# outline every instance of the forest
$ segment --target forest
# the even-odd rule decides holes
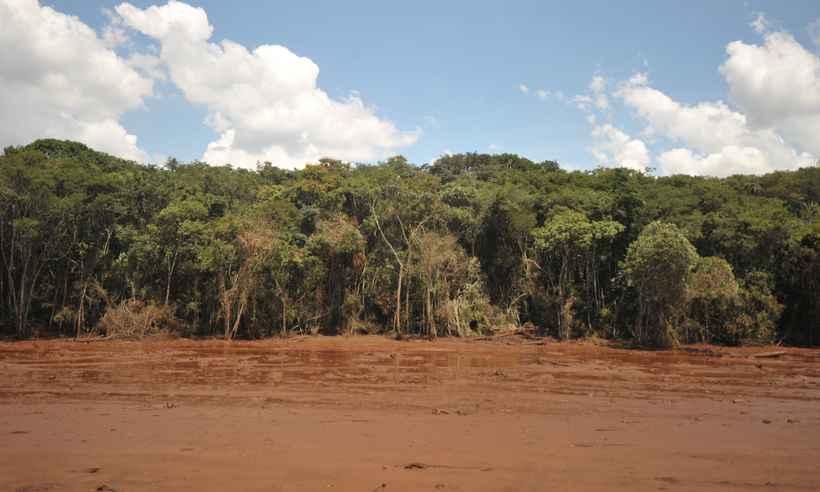
[[[27,146],[6,148],[0,160],[0,334],[9,337],[138,337],[161,333],[187,337],[257,338],[295,334],[387,333],[397,337],[472,336],[512,325],[561,340],[592,337],[664,347],[701,342],[731,345],[778,342],[800,345],[820,344],[820,166],[758,176],[707,177],[663,176],[617,168],[570,172],[551,161],[537,162],[512,154],[461,154],[444,156],[430,164],[414,165],[399,155],[374,165],[355,165],[327,158],[292,172],[263,162],[254,171],[171,159],[159,166],[124,161],[71,141],[39,140]]]

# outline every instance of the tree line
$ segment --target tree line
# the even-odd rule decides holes
[[[112,334],[129,323],[185,335],[255,338],[300,333],[392,332],[397,335],[470,336],[507,324],[523,325],[559,339],[594,336],[665,346],[677,343],[707,342],[731,344],[777,340],[800,344],[820,344],[820,167],[762,175],[719,178],[680,176],[660,177],[620,168],[568,172],[552,161],[536,162],[511,154],[462,154],[445,156],[419,167],[398,156],[374,165],[352,165],[328,158],[291,172],[264,162],[255,171],[168,160],[162,167],[128,162],[68,141],[39,140],[29,145],[6,148],[0,159],[0,327],[7,336],[81,336],[89,333]]]

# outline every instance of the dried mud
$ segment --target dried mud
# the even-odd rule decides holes
[[[820,484],[820,350],[787,348],[779,357],[754,357],[774,349],[695,346],[673,351],[639,351],[577,343],[448,340],[397,342],[378,337],[315,338],[245,342],[170,340],[123,342],[24,341],[0,343],[0,490],[31,491],[265,490],[280,491],[303,490],[385,491],[396,490],[819,490]]]

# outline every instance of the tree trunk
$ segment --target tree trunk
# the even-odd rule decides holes
[[[167,306],[170,300],[170,292],[172,279],[177,259],[178,251],[175,250],[174,252],[172,261],[169,267],[166,285],[166,289],[165,300],[164,304]]]
[[[428,288],[426,296],[427,311],[428,323],[428,335],[432,338],[436,338],[437,334],[437,329],[435,321],[435,317],[433,308],[432,293],[432,289]]]
[[[236,319],[234,321],[229,333],[228,340],[232,340],[235,336],[238,331],[242,317],[244,313],[244,310],[246,306],[246,301],[242,300],[239,305],[239,309],[238,310]]]
[[[282,309],[282,315],[281,336],[284,337],[287,335],[287,305],[286,298],[283,293],[281,297]]]
[[[76,324],[76,333],[75,337],[80,339],[81,330],[84,323],[84,311],[85,299],[87,291],[87,284],[85,281],[81,292],[80,301],[77,313]]]
[[[396,305],[394,317],[394,328],[397,334],[402,334],[401,319],[401,313],[402,301],[401,297],[402,289],[402,284],[404,273],[404,265],[399,261],[399,270],[397,286],[396,293]]]
[[[26,279],[28,271],[28,262],[26,261],[23,265],[23,271],[20,279],[19,294],[19,300],[17,303],[16,329],[18,337],[23,337],[27,336],[27,321],[26,316],[28,300],[26,297]]]

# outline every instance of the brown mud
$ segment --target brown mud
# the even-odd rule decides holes
[[[169,340],[122,342],[25,341],[0,343],[0,490],[39,491],[268,490],[272,491],[517,490],[820,490],[820,350],[692,346],[675,352],[626,350],[583,343],[515,342],[450,340],[397,342],[378,337],[314,338],[248,342]]]

